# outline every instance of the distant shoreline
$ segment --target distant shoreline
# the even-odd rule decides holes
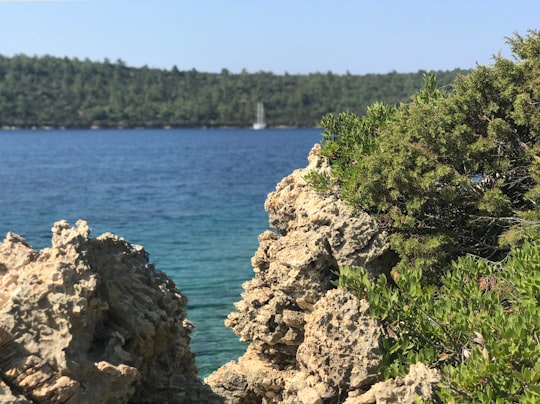
[[[0,101],[0,129],[57,129],[154,128],[221,128],[225,127],[250,128],[257,118],[257,105],[264,104],[264,120],[269,127],[316,127],[326,114],[349,111],[362,115],[374,101],[392,105],[408,101],[410,96],[422,88],[426,72],[353,75],[337,75],[330,73],[318,73],[306,75],[277,75],[261,72],[252,74],[213,73],[173,69],[169,71],[147,68],[130,68],[121,63],[83,61],[75,59],[18,55],[13,57],[0,57],[0,83],[2,90]],[[436,71],[438,86],[449,86],[457,76],[468,72],[460,68],[449,71]]]
[[[42,126],[23,127],[13,126],[4,126],[0,127],[0,131],[17,131],[21,130],[38,131],[47,131],[70,130],[145,130],[170,130],[193,129],[199,129],[203,130],[210,129],[241,129],[252,130],[252,127],[219,126],[187,127],[179,127],[163,126],[155,127],[151,126],[147,127],[102,127],[96,125],[89,127],[64,127]],[[310,127],[298,126],[276,125],[278,126],[267,126],[266,129],[319,129],[319,127],[315,126]]]

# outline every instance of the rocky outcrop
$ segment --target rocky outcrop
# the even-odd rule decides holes
[[[226,323],[242,340],[250,343],[243,357],[224,365],[205,380],[228,403],[333,403],[360,397],[370,391],[377,378],[381,359],[380,346],[381,332],[379,324],[369,316],[367,303],[342,290],[335,289],[332,282],[339,266],[365,266],[373,278],[392,267],[395,257],[389,249],[385,233],[379,230],[376,222],[364,212],[353,212],[336,196],[320,195],[306,183],[305,176],[311,170],[324,172],[330,169],[318,155],[319,148],[317,144],[310,153],[308,167],[294,172],[279,183],[275,191],[268,196],[265,207],[269,214],[270,224],[279,234],[268,231],[259,236],[259,247],[252,260],[255,277],[243,285],[243,299],[235,305],[238,311],[228,315]],[[370,397],[377,397],[374,391]]]
[[[85,221],[79,221],[73,229],[64,221],[54,224],[51,248],[36,251],[20,236],[9,233],[0,246],[0,388],[2,402],[77,403],[142,403],[169,402],[182,403],[221,402],[198,379],[193,354],[189,348],[191,326],[185,315],[186,298],[166,275],[154,268],[143,249],[111,234],[90,238],[90,230]]]
[[[429,368],[420,362],[411,366],[409,372],[406,376],[388,380],[374,384],[367,392],[359,396],[352,395],[343,404],[375,404],[414,403],[418,401],[417,398],[424,400],[428,400],[432,397],[433,391],[433,386],[440,381],[440,379],[437,371]]]
[[[367,303],[340,289],[333,289],[327,293],[315,304],[313,312],[306,314],[305,337],[297,352],[297,372],[292,379],[286,380],[283,398],[284,402],[296,402],[297,398],[307,403],[316,403],[326,399],[343,399],[354,392],[359,391],[363,392],[371,386],[377,378],[381,359],[379,346],[381,334],[380,328],[376,321],[369,316]],[[306,400],[307,396],[313,399]]]
[[[310,164],[306,169],[297,170],[278,184],[276,190],[268,196],[265,207],[269,214],[271,226],[279,231],[280,235],[267,231],[259,236],[259,247],[252,260],[256,277],[244,285],[243,300],[236,304],[238,311],[229,316],[225,324],[245,341],[249,341],[258,354],[278,360],[274,363],[282,369],[296,362],[296,352],[299,345],[304,339],[305,314],[313,310],[314,306],[328,290],[333,288],[332,282],[340,265],[363,266],[379,271],[379,265],[388,249],[385,235],[379,231],[375,222],[365,213],[353,214],[338,197],[318,195],[303,179],[310,169],[325,170],[316,148],[309,154]]]

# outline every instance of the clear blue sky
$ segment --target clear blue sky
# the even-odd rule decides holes
[[[148,66],[169,69],[175,64],[180,70],[195,69],[206,72],[219,72],[223,67],[236,74],[245,68],[248,72],[269,71],[277,74],[323,72],[362,74],[430,70],[461,68],[472,68],[477,64],[490,64],[494,54],[510,55],[504,38],[516,32],[525,35],[528,29],[540,29],[540,0],[290,0],[82,0],[40,1],[0,0],[0,55],[11,56],[16,54],[66,56],[97,61],[122,59],[129,66]]]

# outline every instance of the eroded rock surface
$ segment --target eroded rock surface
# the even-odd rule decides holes
[[[433,386],[441,380],[436,370],[432,369],[421,363],[418,363],[411,366],[409,372],[406,376],[388,380],[374,384],[369,391],[357,397],[353,396],[347,399],[343,404],[390,404],[397,403],[412,404],[419,401],[416,399],[429,400],[432,398],[433,390]]]
[[[380,366],[380,326],[367,314],[368,304],[341,290],[336,290],[332,283],[339,266],[365,266],[374,277],[390,269],[394,256],[389,250],[385,233],[379,230],[375,221],[363,212],[352,213],[338,197],[317,194],[305,181],[306,174],[313,169],[322,172],[330,169],[318,155],[319,148],[317,144],[310,153],[308,167],[294,172],[279,183],[275,191],[268,196],[265,207],[269,214],[270,224],[279,234],[268,231],[259,236],[259,247],[252,260],[255,277],[244,284],[243,299],[235,305],[238,311],[229,315],[226,324],[244,341],[250,342],[247,351],[239,360],[228,363],[209,376],[206,381],[228,403],[312,403],[335,402],[366,393],[375,381]]]
[[[185,319],[186,298],[166,275],[154,269],[142,247],[134,246],[123,239],[108,233],[95,238],[89,238],[90,230],[85,221],[78,221],[76,227],[70,228],[66,221],[54,224],[51,248],[36,251],[20,236],[9,232],[0,248],[0,391],[5,394],[3,402],[78,403],[182,403],[221,402],[198,379],[193,355],[189,346],[192,325]]]

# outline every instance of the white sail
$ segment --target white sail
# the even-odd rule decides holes
[[[266,126],[266,124],[264,120],[264,108],[263,103],[259,102],[258,104],[257,102],[257,108],[256,121],[253,125],[253,129],[258,130],[264,129]]]

